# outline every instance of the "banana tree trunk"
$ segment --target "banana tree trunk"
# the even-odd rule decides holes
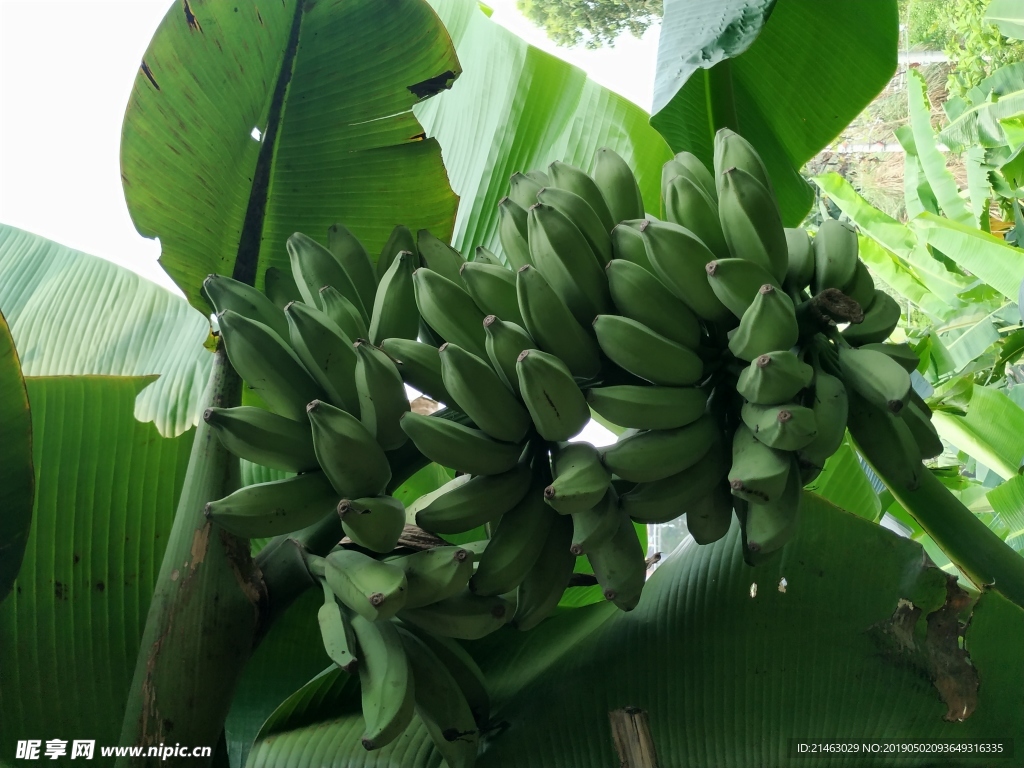
[[[203,515],[203,505],[234,490],[239,483],[237,458],[228,453],[203,421],[197,429],[185,481],[149,611],[119,740],[122,746],[156,747],[162,744],[216,748],[237,681],[251,653],[266,600],[266,590],[259,570],[253,565],[248,541],[234,537],[212,525]],[[208,406],[236,406],[240,395],[240,381],[219,345],[204,400]],[[159,757],[119,757],[116,767],[163,765]],[[212,758],[187,761],[197,767],[212,764]]]

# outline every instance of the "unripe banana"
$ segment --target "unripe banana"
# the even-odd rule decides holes
[[[586,329],[577,322],[567,306],[552,288],[540,271],[530,265],[519,269],[517,276],[517,292],[520,310],[528,331],[540,349],[556,356],[563,361],[575,377],[590,378],[598,373],[601,365],[598,346]]]
[[[901,365],[884,353],[873,350],[839,347],[839,361],[842,377],[846,385],[878,407],[885,409],[894,414],[898,414],[906,403],[911,389],[911,381],[908,373]]]
[[[409,624],[404,624],[400,631],[415,636],[435,654],[455,679],[469,705],[477,725],[481,726],[489,722],[490,704],[486,681],[482,672],[477,664],[461,644],[451,639],[438,637]]]
[[[418,256],[418,251],[415,239],[411,231],[403,225],[397,225],[393,229],[381,251],[376,264],[376,272],[378,283],[390,267],[397,254],[403,251],[408,251]]]
[[[362,243],[342,224],[337,223],[328,228],[328,249],[340,264],[349,277],[359,296],[363,306],[368,308],[372,306],[378,282],[373,262]]]
[[[483,320],[484,316],[468,293],[455,283],[428,269],[422,268],[416,270],[413,275],[416,303],[420,313],[429,326],[447,341],[453,342],[482,358],[486,355],[484,344]]]
[[[796,533],[802,496],[800,473],[795,463],[795,459],[791,459],[794,465],[791,469],[783,492],[778,499],[765,503],[751,501],[747,505],[742,519],[745,545],[749,553],[763,556],[782,548]]]
[[[793,403],[778,405],[759,405],[746,402],[742,407],[741,414],[743,421],[759,441],[775,449],[787,451],[796,451],[802,449],[813,440],[817,432],[816,418],[812,409]]]
[[[376,496],[382,494],[391,478],[391,469],[384,451],[363,424],[352,415],[321,401],[315,400],[309,403],[307,414],[312,427],[313,443],[318,460],[325,474],[339,494],[344,497],[357,498]]]
[[[315,560],[313,572],[319,576],[316,563],[322,565],[323,571],[322,576],[333,593],[347,606],[357,614],[368,621],[383,621],[391,617],[404,606],[407,581],[403,570],[391,564],[376,560],[358,551],[347,549],[337,549],[324,558]]]
[[[338,495],[322,472],[311,472],[285,479],[246,486],[221,499],[207,503],[203,510],[207,518],[234,535],[247,538],[270,537],[299,530],[317,522],[330,513],[337,502]]]
[[[668,182],[664,202],[666,219],[691,231],[706,245],[716,258],[726,258],[730,256],[729,247],[720,220],[718,205],[714,198],[710,197],[698,183],[688,176],[677,176]]]
[[[487,356],[502,382],[518,395],[520,391],[516,363],[519,355],[526,349],[534,348],[538,345],[525,329],[515,323],[504,321],[493,315],[488,315],[483,322],[486,336],[485,345]]]
[[[666,222],[651,222],[641,226],[641,233],[644,239],[648,258],[657,275],[668,288],[681,299],[702,319],[718,322],[730,320],[729,311],[708,284],[706,269],[714,260],[714,255],[698,237],[685,228]]]
[[[522,452],[522,446],[496,441],[483,432],[445,419],[425,416],[412,412],[406,412],[401,419],[401,425],[419,450],[430,460],[467,474],[497,475],[512,469],[517,463]]]
[[[511,267],[516,270],[531,263],[528,241],[527,218],[526,209],[506,197],[499,201],[498,208],[498,234],[505,257]]]
[[[402,415],[411,409],[401,376],[388,355],[361,339],[355,343],[354,348],[358,359],[355,372],[355,381],[359,405],[360,421],[386,451],[401,447],[408,438],[399,425]]]
[[[391,359],[405,383],[438,402],[451,403],[452,399],[443,383],[440,356],[437,348],[421,342],[405,339],[385,339],[381,346],[383,350]]]
[[[264,273],[264,292],[273,304],[280,309],[292,301],[301,301],[301,296],[290,271],[286,271],[270,266]]]
[[[770,273],[780,285],[787,276],[788,262],[788,243],[776,201],[772,193],[753,176],[740,168],[733,168],[724,172],[720,177],[718,206],[722,230],[732,256],[754,262]]]
[[[886,293],[876,289],[875,298],[861,323],[850,325],[840,333],[849,344],[860,346],[867,344],[885,342],[899,323],[902,310],[898,302]]]
[[[697,183],[708,195],[712,199],[717,201],[717,189],[714,177],[705,165],[694,154],[687,152],[680,152],[664,165],[662,176],[663,182],[662,187],[664,191],[665,184],[676,176],[682,175]]]
[[[542,186],[551,186],[551,178],[547,173],[541,170],[534,169],[526,171],[524,175],[531,179],[532,179]]]
[[[503,473],[473,477],[459,476],[436,491],[419,498],[409,506],[409,516],[415,520],[417,525],[425,530],[440,534],[452,534],[464,532],[493,521],[519,503],[530,487],[531,473],[528,464],[522,463]]]
[[[624,611],[631,611],[638,604],[646,577],[646,564],[644,548],[630,519],[627,515],[620,512],[618,527],[610,537],[592,547],[588,557],[605,598]]]
[[[575,193],[555,187],[546,187],[539,190],[536,195],[537,202],[553,208],[563,215],[577,227],[601,265],[606,264],[612,257],[610,234],[588,203]]]
[[[605,200],[598,186],[590,176],[581,170],[569,164],[559,161],[555,161],[548,167],[548,175],[551,181],[550,185],[576,194],[588,203],[604,226],[605,231],[610,232],[617,222],[612,217]]]
[[[525,209],[527,209],[537,202],[537,194],[544,186],[534,179],[521,172],[517,172],[510,176],[508,197],[518,205]]]
[[[469,294],[479,309],[487,315],[495,315],[507,321],[522,325],[523,320],[518,303],[515,273],[502,266],[473,262],[468,262],[462,266],[461,277]]]
[[[631,482],[645,483],[663,479],[681,472],[699,461],[720,438],[719,428],[713,416],[706,414],[692,424],[674,429],[659,429],[640,432],[622,437],[614,444],[600,451],[602,463],[615,475]]]
[[[499,629],[511,619],[514,609],[505,599],[497,596],[484,597],[464,591],[456,595],[423,607],[402,611],[400,618],[404,621],[439,636],[467,640],[479,639]]]
[[[874,281],[867,267],[862,261],[858,261],[855,273],[851,282],[843,291],[847,296],[857,302],[861,309],[866,314],[875,302],[876,292]]]
[[[695,388],[625,385],[587,389],[586,396],[590,407],[605,419],[618,426],[636,429],[668,429],[685,426],[695,421],[705,413],[708,395],[703,390]]]
[[[346,338],[351,340],[369,337],[369,327],[356,307],[336,289],[332,286],[324,286],[319,290],[320,300],[320,305],[324,314],[340,328]]]
[[[722,441],[717,441],[698,462],[681,472],[659,481],[638,484],[626,493],[620,495],[620,506],[633,520],[647,524],[669,522],[685,512],[689,504],[705,495],[726,476],[729,468],[728,452]]]
[[[610,148],[602,147],[597,150],[593,175],[593,179],[607,205],[613,222],[642,218],[644,214],[644,205],[640,189],[633,171],[625,160]]]
[[[785,228],[787,243],[788,259],[786,276],[783,287],[790,291],[800,291],[809,286],[814,278],[814,249],[812,241],[808,232],[802,228]]]
[[[642,220],[624,221],[618,224],[611,232],[612,255],[614,259],[628,261],[642,267],[655,275],[655,270],[648,257],[645,242],[639,228],[640,224],[648,220]]]
[[[533,349],[522,352],[517,360],[517,371],[521,396],[526,405],[534,425],[542,438],[549,441],[566,441],[580,432],[590,419],[590,411],[585,399],[567,367],[557,356]]]
[[[368,316],[368,310],[363,304],[352,280],[330,251],[306,235],[297,232],[287,239],[286,246],[291,264],[292,274],[304,302],[312,307],[319,308],[319,290],[325,285],[331,285],[352,302],[360,311],[365,320]]]
[[[378,749],[390,743],[400,736],[412,720],[415,710],[415,692],[413,675],[396,625],[388,621],[375,622],[353,615],[352,625],[361,657],[358,669],[363,717],[367,726],[360,740],[366,750]]]
[[[402,338],[416,340],[418,333],[420,320],[416,305],[413,283],[413,271],[418,268],[418,259],[411,251],[401,251],[395,257],[391,265],[381,278],[372,307],[372,314],[369,326],[369,341],[378,346],[385,338]]]
[[[389,563],[403,569],[407,579],[406,599],[404,605],[405,610],[431,604],[455,595],[466,589],[473,572],[474,556],[468,549],[456,546],[441,546],[390,559]]]
[[[479,428],[495,439],[511,443],[518,443],[523,440],[531,424],[530,415],[520,402],[502,382],[489,364],[455,344],[445,343],[439,350],[444,385],[456,404]]]
[[[549,486],[543,489],[543,499],[560,514],[572,514],[589,510],[605,496],[611,480],[610,472],[602,463],[597,449],[588,443],[570,443],[559,446],[553,457],[553,478]]]
[[[539,203],[530,208],[528,214],[529,245],[532,262],[568,307],[578,322],[585,325],[596,315],[608,310],[611,303],[606,279],[600,262],[576,225],[553,207]]]
[[[618,494],[610,485],[603,497],[591,508],[572,513],[573,529],[570,551],[577,556],[589,553],[594,548],[610,538],[617,530],[623,514],[619,507]]]
[[[799,328],[792,299],[783,291],[770,284],[765,284],[760,287],[751,304],[742,316],[739,325],[729,338],[729,349],[738,359],[751,361],[764,354],[777,350],[787,350],[796,344],[799,337]]]
[[[913,433],[904,419],[871,402],[855,389],[849,392],[849,414],[848,427],[858,449],[873,466],[885,466],[888,476],[908,490],[914,490],[920,486],[922,475],[926,470],[921,463],[921,454]]]
[[[717,298],[737,318],[741,318],[759,293],[762,286],[769,285],[781,290],[780,285],[770,273],[755,263],[739,258],[733,258],[708,262],[705,268],[705,278]]]
[[[572,524],[568,517],[554,516],[543,547],[535,563],[518,588],[515,613],[512,623],[519,631],[529,631],[555,611],[568,583],[574,568],[576,557],[570,551]]]
[[[303,302],[293,302],[285,307],[285,314],[289,327],[289,340],[293,349],[305,368],[333,404],[351,412],[358,412],[358,397],[354,378],[357,359],[351,342],[337,325],[332,322],[326,314]]]
[[[264,293],[249,285],[225,276],[210,274],[203,282],[201,292],[216,314],[231,310],[247,318],[264,324],[283,338],[287,338],[288,326],[282,311]]]
[[[728,484],[720,482],[708,493],[691,503],[686,512],[686,521],[688,532],[699,545],[711,544],[725,536],[731,526],[733,507],[733,498]]]
[[[321,582],[324,593],[324,602],[318,612],[318,622],[324,647],[330,659],[340,668],[350,674],[355,674],[358,664],[356,642],[350,619],[344,613],[341,607],[325,582]]]
[[[440,240],[426,229],[422,229],[417,232],[417,241],[418,251],[424,266],[441,275],[456,284],[460,284],[460,270],[465,261],[461,254],[449,245]]]
[[[908,373],[912,373],[920,366],[921,362],[920,358],[910,345],[905,343],[898,344],[890,343],[869,343],[858,346],[862,349],[874,350],[884,353],[902,366]]]
[[[811,406],[814,413],[817,433],[814,439],[799,452],[798,456],[803,466],[809,465],[820,470],[824,465],[826,460],[836,452],[842,444],[845,437],[848,415],[848,399],[846,387],[839,378],[818,370],[815,375],[814,384],[814,398]]]
[[[380,496],[355,499],[342,499],[337,508],[345,534],[356,544],[372,551],[384,554],[392,551],[396,546],[405,526],[405,508],[401,501],[391,496]]]
[[[768,173],[762,159],[752,145],[744,138],[730,129],[721,127],[716,133],[714,140],[713,166],[719,183],[719,193],[724,182],[723,176],[731,169],[740,169],[753,177],[766,189],[774,194]]]
[[[792,463],[789,453],[771,448],[759,440],[745,424],[737,425],[732,444],[732,464],[728,471],[728,479],[732,494],[747,501],[766,502],[777,499],[783,494]]]
[[[233,454],[260,465],[291,472],[303,472],[318,468],[308,423],[300,423],[272,413],[263,409],[249,406],[230,408],[208,407],[203,414],[204,421],[209,424],[223,445]]]
[[[243,381],[257,393],[276,414],[295,420],[302,420],[306,402],[325,395],[324,391],[307,372],[302,363],[285,341],[266,325],[249,319],[231,310],[219,313],[217,319],[230,363]]]
[[[833,219],[827,219],[819,228],[814,238],[815,270],[812,293],[817,294],[828,288],[836,288],[842,290],[852,282],[856,272],[858,261],[858,241],[856,232],[849,223]]]
[[[919,450],[921,460],[933,458],[942,454],[945,449],[942,441],[927,412],[922,409],[915,401],[910,400],[905,408],[900,414],[912,434]]]
[[[749,402],[761,405],[774,405],[784,403],[792,399],[803,389],[810,385],[814,376],[814,369],[799,359],[797,355],[787,350],[775,350],[757,356],[739,376],[736,387],[737,392]]]
[[[693,349],[699,346],[702,332],[698,319],[685,303],[672,294],[653,274],[642,267],[629,261],[614,259],[606,265],[606,273],[613,303],[622,315],[641,323],[674,342]]]
[[[474,253],[473,262],[480,264],[487,264],[497,266],[504,266],[503,262],[490,250],[483,246],[477,246]]]
[[[691,350],[666,338],[635,320],[616,315],[599,315],[593,323],[599,346],[611,360],[624,370],[658,385],[667,386],[685,386],[698,382],[703,374],[703,364],[700,358]]]

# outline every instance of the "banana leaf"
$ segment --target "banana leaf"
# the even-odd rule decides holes
[[[837,136],[892,78],[899,40],[896,0],[876,2],[868,13],[858,4],[807,0],[666,0],[658,56],[652,123],[675,151],[688,150],[711,166],[713,134],[723,124],[748,137],[763,157],[779,198],[783,218],[789,227],[799,225],[811,205],[814,193],[798,173],[803,164]]]
[[[14,590],[0,606],[0,679],[4,680],[0,701],[0,756],[13,758],[16,740],[29,738],[94,739],[98,744],[117,745],[126,698],[148,608],[190,452],[192,431],[175,438],[162,438],[152,424],[139,423],[132,414],[137,395],[153,378],[97,376],[27,377],[32,419],[36,489],[32,528]],[[67,758],[57,764],[76,765]]]
[[[567,612],[522,635],[508,628],[467,646],[485,670],[492,693],[492,724],[477,762],[479,768],[559,767],[602,768],[615,762],[608,710],[634,705],[648,712],[659,764],[676,767],[726,765],[738,768],[836,765],[832,756],[793,756],[790,739],[951,739],[1024,738],[1024,659],[1019,652],[1024,612],[996,594],[986,594],[974,603],[925,558],[920,545],[807,494],[799,534],[780,554],[755,568],[744,564],[737,525],[724,540],[709,546],[684,545],[651,577],[638,608],[625,615],[605,603]],[[268,720],[249,758],[249,768],[320,768],[348,766],[418,768],[440,764],[421,726],[413,726],[395,745],[367,754],[357,742],[363,728],[355,689],[341,673],[330,672],[313,679]],[[930,756],[901,759],[909,766],[934,765]],[[971,765],[971,758],[955,756],[942,765]]]
[[[876,521],[880,518],[882,511],[878,496],[863,468],[855,450],[847,437],[837,452],[827,460],[818,477],[813,481],[805,486],[805,489],[841,508],[866,519]]]
[[[909,123],[898,127],[894,132],[898,141],[905,151],[904,174],[904,197],[907,216],[912,219],[926,210],[936,214],[939,212],[938,203],[924,173],[914,140],[913,131]]]
[[[33,439],[29,400],[19,358],[6,319],[0,313],[0,432],[4,435],[0,446],[0,464],[3,468],[3,481],[0,485],[0,604],[12,589],[21,566],[31,526],[35,485],[32,448]]]
[[[1024,10],[1016,0],[991,0],[986,11],[983,21],[987,24],[991,24],[997,27],[1002,35],[1015,39],[1024,39]]]
[[[1024,476],[1016,476],[988,492],[987,499],[993,510],[1001,519],[1006,528],[1005,541],[1019,552],[1024,553]]]
[[[171,7],[145,52],[126,111],[121,142],[122,180],[129,211],[141,235],[161,238],[161,264],[198,310],[208,311],[199,291],[204,276],[215,271],[261,286],[268,266],[289,267],[284,241],[297,229],[323,242],[329,225],[346,222],[372,253],[379,250],[396,223],[429,229],[444,240],[450,236],[457,202],[448,185],[438,142],[426,139],[410,107],[451,86],[461,69],[442,22],[423,0],[392,0],[385,14],[373,0],[291,0],[256,4],[194,0]]]
[[[938,139],[955,151],[963,151],[976,144],[989,148],[1005,146],[1008,142],[1004,128],[1000,123],[1001,119],[1020,114],[1024,109],[1024,62],[1016,62],[1000,68],[979,83],[965,99],[958,97],[947,102],[946,109],[949,122],[938,134]]]
[[[933,423],[942,438],[998,474],[1004,479],[1016,478],[1024,456],[1024,410],[1002,392],[992,387],[975,386],[973,390],[966,416],[960,416],[941,410],[935,411],[932,415]]]

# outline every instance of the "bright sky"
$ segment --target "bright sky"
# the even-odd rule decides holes
[[[72,247],[111,260],[176,291],[158,264],[159,244],[136,234],[125,205],[119,175],[119,141],[122,116],[140,61],[153,34],[170,4],[170,0],[0,0],[0,223],[19,227]],[[525,39],[583,68],[597,81],[650,109],[658,31],[652,28],[642,41],[625,34],[615,48],[595,51],[559,49],[515,10],[515,0],[488,0],[494,11],[492,18]]]

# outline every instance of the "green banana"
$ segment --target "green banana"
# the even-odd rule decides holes
[[[419,255],[422,260],[424,266],[457,284],[460,282],[460,270],[465,261],[461,254],[449,245],[440,240],[426,229],[422,229],[417,232],[417,243]]]
[[[655,273],[670,291],[682,300],[702,319],[717,322],[730,320],[730,312],[709,285],[706,273],[709,263],[714,263],[714,255],[700,239],[687,229],[671,223],[650,221],[639,228],[644,239],[647,255]]]
[[[494,315],[522,326],[523,320],[518,303],[515,273],[501,266],[475,262],[468,262],[462,266],[461,277],[469,294],[479,309],[487,315]]]
[[[316,471],[280,480],[246,486],[221,499],[207,503],[204,508],[205,517],[234,535],[246,538],[270,537],[299,530],[317,522],[329,514],[337,503],[338,495],[322,472]]]
[[[350,674],[356,673],[358,662],[355,636],[351,626],[351,620],[345,615],[334,594],[325,582],[320,582],[324,592],[324,602],[318,611],[318,622],[325,651],[333,662],[344,671]]]
[[[397,254],[403,251],[407,251],[419,256],[415,239],[411,231],[405,225],[397,225],[393,229],[381,251],[376,264],[376,274],[378,283],[390,267]]]
[[[602,265],[576,225],[552,206],[539,203],[529,208],[528,217],[529,247],[532,262],[568,307],[578,322],[585,325],[597,315],[608,310],[611,304],[606,277],[601,269]]]
[[[733,436],[732,451],[732,464],[728,472],[728,480],[732,494],[747,501],[753,501],[762,503],[775,500],[783,494],[792,463],[790,456],[787,452],[772,448],[757,439],[752,430],[743,424],[739,424]]]
[[[598,346],[585,328],[578,323],[569,309],[538,269],[528,265],[517,271],[517,293],[520,310],[527,330],[541,350],[553,354],[562,360],[576,378],[589,378],[597,375],[601,365]]]
[[[383,341],[381,348],[391,359],[405,383],[434,400],[446,404],[453,401],[443,383],[440,356],[437,348],[419,341],[391,338]]]
[[[385,338],[402,338],[416,340],[419,328],[419,314],[416,308],[415,293],[413,285],[413,271],[418,268],[418,259],[411,251],[400,251],[395,257],[390,266],[383,275],[377,288],[369,328],[369,339],[372,344],[379,345]]]
[[[884,353],[875,350],[839,347],[839,363],[842,377],[846,385],[877,406],[886,409],[894,414],[898,414],[906,403],[911,389],[910,375],[900,364]]]
[[[851,324],[841,332],[842,337],[850,344],[860,346],[867,344],[885,342],[899,323],[902,310],[898,302],[886,293],[876,289],[875,298],[870,307],[865,313],[863,321],[858,324]]]
[[[945,449],[942,441],[930,419],[930,415],[911,399],[901,414],[902,418],[912,434],[919,450],[921,460],[933,458],[942,454]]]
[[[617,222],[644,217],[644,205],[640,189],[633,171],[625,160],[610,148],[602,147],[597,150],[593,175],[594,181],[607,205],[612,221]]]
[[[543,489],[543,499],[560,514],[571,514],[589,510],[605,496],[608,490],[611,478],[610,472],[602,463],[598,450],[588,443],[568,443],[558,447],[553,456],[553,478],[550,484]]]
[[[813,410],[795,403],[776,405],[759,405],[745,402],[741,410],[741,418],[757,439],[772,448],[787,451],[797,451],[809,444],[816,437],[817,429],[815,416]]]
[[[857,302],[863,312],[867,313],[874,303],[876,296],[876,291],[874,281],[866,266],[862,261],[858,261],[855,273],[851,282],[843,291],[847,296]]]
[[[290,472],[303,472],[319,468],[313,448],[311,433],[307,423],[300,423],[272,413],[263,409],[249,406],[240,406],[231,408],[210,407],[204,411],[203,418],[226,448],[235,455],[257,464]]]
[[[518,205],[525,209],[527,209],[537,202],[537,193],[544,187],[537,180],[530,177],[521,172],[516,172],[510,177],[509,184],[509,192],[508,197]]]
[[[813,293],[817,294],[828,288],[845,289],[853,280],[858,266],[858,241],[856,232],[850,224],[834,219],[827,219],[819,228],[814,238],[815,265],[813,287]]]
[[[416,304],[422,317],[444,340],[453,342],[482,358],[486,355],[484,344],[483,320],[485,316],[477,307],[470,295],[460,286],[429,269],[419,268],[413,274]]]
[[[308,405],[307,414],[312,427],[313,444],[319,462],[329,480],[338,493],[348,498],[359,498],[381,495],[391,478],[391,469],[383,450],[373,436],[359,420],[347,412],[315,399]]]
[[[642,267],[629,261],[614,259],[606,265],[606,274],[612,300],[619,313],[644,325],[674,342],[693,349],[699,347],[702,332],[698,319],[684,302],[671,293],[653,274]]]
[[[363,306],[368,308],[372,306],[378,282],[373,262],[362,243],[343,224],[337,223],[328,228],[328,249],[348,275],[358,294]]]
[[[673,429],[655,429],[620,437],[616,443],[600,451],[601,460],[612,473],[630,482],[643,483],[660,480],[683,471],[700,460],[720,438],[720,432],[714,416],[706,414],[691,424]]]
[[[324,286],[319,290],[320,302],[323,313],[339,327],[346,338],[351,340],[370,337],[368,327],[358,309],[333,286]]]
[[[575,193],[555,187],[544,187],[537,192],[536,197],[538,203],[552,207],[577,227],[602,267],[612,258],[611,242],[609,230],[605,228],[597,215],[585,200]]]
[[[612,217],[607,204],[598,186],[593,179],[583,171],[569,164],[559,161],[549,164],[548,175],[551,181],[548,185],[574,193],[587,202],[593,210],[604,227],[605,231],[610,232],[617,222]]]
[[[761,157],[750,143],[740,135],[728,128],[720,128],[714,137],[713,164],[721,195],[721,186],[725,183],[724,176],[730,169],[739,169],[750,175],[766,189],[774,195],[769,175]]]
[[[644,548],[630,519],[626,514],[620,514],[618,526],[611,536],[595,545],[590,550],[588,557],[605,598],[624,611],[630,611],[635,608],[639,601],[646,577],[647,568]]]
[[[583,394],[575,382],[570,371],[557,356],[533,349],[524,351],[518,356],[516,368],[520,387],[520,393],[535,427],[542,438],[551,441],[565,441],[579,433],[590,419],[590,411]]]
[[[282,311],[264,293],[249,285],[225,276],[211,274],[203,281],[201,292],[216,314],[227,310],[231,310],[251,320],[257,321],[265,325],[283,338],[287,338],[288,326]]]
[[[452,534],[464,532],[493,521],[519,503],[530,487],[531,475],[528,464],[521,463],[504,473],[473,477],[459,476],[436,491],[421,497],[410,505],[408,512],[417,525],[425,530],[440,534]]]
[[[515,271],[530,263],[530,252],[528,242],[527,217],[526,209],[506,197],[499,201],[498,208],[498,234],[506,260]]]
[[[818,370],[815,374],[813,393],[814,397],[811,407],[814,413],[817,433],[814,439],[800,450],[798,456],[804,466],[809,466],[820,470],[824,465],[826,460],[836,452],[842,444],[845,437],[848,415],[848,397],[846,387],[839,378]]]
[[[786,279],[788,267],[788,243],[776,200],[770,190],[751,174],[736,167],[724,172],[720,177],[718,206],[721,225],[731,255],[756,263],[770,273],[780,285]]]
[[[391,559],[388,562],[404,570],[407,580],[406,598],[403,608],[408,609],[420,607],[445,599],[461,592],[466,589],[473,572],[475,558],[469,550],[456,546],[440,546]]]
[[[337,508],[344,532],[355,544],[375,552],[385,554],[392,551],[396,546],[404,530],[405,522],[405,508],[401,501],[391,496],[379,496],[355,499],[342,499]]]
[[[415,691],[414,678],[396,625],[388,621],[375,622],[353,615],[352,626],[361,655],[358,671],[360,686],[362,711],[366,727],[361,739],[362,746],[368,750],[378,749],[397,739],[411,722],[415,712]]]
[[[781,286],[769,272],[756,263],[740,258],[729,258],[709,262],[705,267],[706,279],[716,297],[737,318],[741,318],[759,293],[763,285],[770,285],[781,292]]]
[[[667,522],[676,518],[685,512],[688,505],[705,495],[726,476],[729,468],[728,452],[721,441],[717,441],[702,458],[690,467],[675,475],[654,482],[637,484],[626,493],[620,493],[620,507],[635,521],[649,524]]]
[[[289,338],[292,348],[305,368],[334,405],[354,413],[359,406],[354,377],[357,361],[351,340],[321,311],[303,302],[293,302],[286,306],[284,311],[289,327]]]
[[[486,336],[485,345],[487,356],[502,382],[518,395],[520,391],[518,377],[515,366],[518,358],[522,351],[538,346],[533,338],[519,324],[504,321],[493,315],[488,315],[483,322]]]
[[[737,392],[749,402],[761,405],[775,405],[790,401],[803,389],[810,385],[814,376],[814,369],[799,359],[793,352],[786,350],[768,351],[756,357],[740,375],[736,385]]]
[[[352,302],[359,310],[364,319],[368,318],[368,313],[351,279],[330,251],[306,235],[296,232],[286,242],[293,276],[303,301],[312,307],[319,308],[319,290],[325,285],[331,285]]]
[[[362,339],[353,344],[357,357],[355,381],[359,405],[360,421],[386,451],[401,447],[408,438],[399,425],[402,415],[411,409],[402,378],[392,361],[385,353]]]
[[[324,558],[311,559],[313,563],[312,572],[323,578],[332,592],[349,608],[367,621],[381,622],[395,615],[404,605],[407,582],[405,573],[402,569],[354,550],[346,549],[336,549]],[[368,655],[367,649],[361,647],[364,656]]]
[[[585,394],[590,407],[603,418],[618,426],[637,429],[668,429],[685,426],[697,420],[706,411],[707,393],[698,388],[668,387],[628,385],[612,386],[588,389]]]
[[[571,553],[576,556],[587,554],[595,547],[607,540],[617,531],[623,513],[619,507],[617,492],[610,485],[603,497],[592,507],[572,513],[573,532],[570,548]]]
[[[872,465],[885,467],[888,475],[910,491],[920,487],[923,473],[927,471],[921,463],[921,453],[912,431],[905,420],[870,401],[855,389],[849,392],[849,409],[848,428],[859,450]]]
[[[281,337],[266,325],[249,319],[231,310],[226,310],[216,316],[229,361],[234,369],[247,385],[257,393],[273,412],[300,422],[306,403],[325,395],[323,389],[306,371],[301,361]]]
[[[418,449],[430,460],[467,474],[495,475],[511,470],[517,463],[522,452],[522,446],[494,440],[484,432],[444,419],[426,416],[412,412],[406,412],[401,418],[401,427],[412,440]]]
[[[403,621],[439,636],[467,640],[479,639],[499,629],[511,619],[514,609],[506,600],[498,596],[479,596],[468,591],[464,591],[430,605],[401,612],[400,617]]]
[[[636,226],[633,226],[634,221],[623,221],[612,230],[611,235],[612,254],[614,259],[628,261],[638,265],[655,275],[655,271],[648,256],[644,239],[639,228],[639,223],[648,221],[644,219],[636,222]]]
[[[677,176],[667,183],[664,202],[666,219],[689,230],[700,239],[717,258],[726,258],[730,256],[729,246],[721,225],[718,203],[704,191],[702,187],[689,176]]]
[[[678,175],[686,176],[699,185],[708,195],[713,200],[717,200],[717,190],[715,178],[701,160],[691,153],[687,152],[681,152],[676,155],[663,166],[662,180],[663,179],[662,189],[664,189],[665,183]]]
[[[765,284],[760,287],[751,304],[743,314],[739,325],[729,338],[728,348],[737,358],[747,361],[752,361],[762,355],[777,350],[787,350],[798,342],[799,329],[793,301],[785,292],[769,284]]]
[[[918,355],[909,344],[903,343],[899,344],[891,343],[868,343],[857,345],[862,349],[876,350],[883,353],[890,357],[897,362],[909,373],[917,370],[921,363],[920,359]]]
[[[504,266],[503,262],[490,250],[483,246],[477,246],[474,255],[473,262],[480,264],[488,264],[496,266]]]
[[[526,171],[524,175],[531,179],[532,179],[542,186],[551,186],[551,178],[546,172],[535,169],[533,170]]]
[[[455,344],[445,343],[439,350],[443,381],[446,389],[452,396],[456,405],[482,430],[494,439],[517,444],[523,440],[531,424],[530,415],[521,403],[501,381],[498,375],[489,364]]]
[[[733,498],[728,484],[719,482],[708,493],[691,503],[686,512],[686,523],[689,534],[700,545],[710,544],[724,537],[730,528],[733,509]]]
[[[785,228],[787,243],[788,259],[786,276],[783,286],[787,291],[800,291],[808,287],[814,278],[814,249],[812,241],[807,231],[802,228]]]
[[[290,273],[274,267],[269,267],[264,274],[264,292],[274,305],[280,309],[290,302],[301,300],[301,296],[293,278]]]
[[[703,373],[703,363],[695,352],[657,333],[646,326],[632,319],[616,315],[598,315],[593,324],[599,345],[606,355],[621,368],[656,385],[669,386],[685,386],[699,382]]]
[[[519,631],[529,631],[555,611],[566,588],[574,568],[576,556],[569,552],[573,528],[571,520],[568,516],[554,516],[540,555],[517,590],[516,608],[512,624]]]
[[[763,556],[778,550],[786,544],[796,532],[802,495],[802,485],[798,468],[794,465],[790,471],[783,493],[775,500],[768,502],[748,502],[743,519],[743,532],[746,549],[751,553]]]

